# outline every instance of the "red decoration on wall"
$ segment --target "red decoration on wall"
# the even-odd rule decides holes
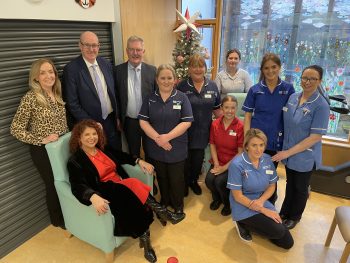
[[[82,7],[86,9],[91,7],[94,6],[95,2],[96,4],[96,0],[75,0],[76,4],[77,3]]]

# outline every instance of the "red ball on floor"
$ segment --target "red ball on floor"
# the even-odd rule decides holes
[[[178,263],[179,262],[177,258],[175,257],[170,257],[167,259],[167,263]]]

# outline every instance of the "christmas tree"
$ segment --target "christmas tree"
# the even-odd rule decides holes
[[[188,9],[187,9],[184,17],[180,12],[176,10],[182,23],[174,32],[178,33],[178,38],[174,49],[172,54],[174,62],[174,67],[178,80],[184,79],[188,77],[188,71],[189,59],[193,54],[197,53],[202,54],[205,59],[209,58],[209,54],[207,50],[200,44],[202,39],[201,35],[197,29],[194,23],[201,13],[197,12],[190,18]]]
[[[174,68],[178,79],[180,80],[188,77],[188,71],[189,59],[193,54],[198,53],[203,53],[204,49],[200,44],[202,37],[196,33],[190,32],[188,39],[185,31],[184,31],[179,34],[177,42],[173,51],[173,57],[175,64]]]

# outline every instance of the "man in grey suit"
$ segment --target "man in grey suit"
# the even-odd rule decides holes
[[[127,41],[127,45],[126,52],[128,57],[128,61],[115,67],[115,71],[114,76],[116,85],[116,92],[120,109],[120,118],[129,148],[129,153],[137,158],[140,157],[140,152],[142,132],[137,117],[144,98],[156,89],[156,68],[153,66],[143,62],[143,57],[145,52],[143,39],[137,36],[131,36]]]
[[[119,115],[115,93],[115,85],[113,77],[113,68],[111,63],[98,55],[100,45],[99,40],[96,34],[89,31],[81,33],[79,45],[81,51],[81,55],[74,59],[64,67],[63,74],[63,93],[66,103],[67,111],[72,118],[73,124],[84,119],[93,119],[102,125],[107,137],[107,147],[113,150],[121,150],[121,136],[117,126]]]

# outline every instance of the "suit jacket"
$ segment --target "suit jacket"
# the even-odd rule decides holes
[[[73,116],[73,124],[84,119],[92,119],[98,122],[102,122],[102,116],[101,105],[95,86],[85,62],[82,56],[80,55],[65,66],[63,70],[63,97],[66,103],[68,112]],[[114,84],[112,64],[102,57],[97,57],[97,62],[104,76],[107,86],[108,93],[114,113],[118,116],[118,111]]]
[[[118,103],[120,107],[120,119],[123,124],[125,119],[126,114],[128,99],[128,61],[115,67],[114,72],[115,84]],[[142,62],[141,71],[141,88],[142,100],[148,95],[156,90],[156,68],[153,66]]]

